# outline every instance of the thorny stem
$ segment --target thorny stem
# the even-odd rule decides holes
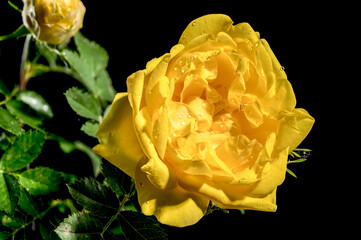
[[[29,50],[29,45],[31,37],[31,34],[28,34],[26,37],[24,44],[23,51],[21,59],[20,72],[20,78],[19,89],[20,91],[25,90],[27,81],[25,72],[26,70],[25,68]]]

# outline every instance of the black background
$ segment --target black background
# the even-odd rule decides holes
[[[249,236],[259,239],[265,236],[277,238],[286,238],[314,236],[323,236],[340,231],[347,234],[352,228],[344,223],[347,219],[342,213],[353,213],[351,200],[354,196],[346,188],[351,180],[341,177],[342,168],[348,160],[345,153],[339,154],[346,137],[338,134],[350,133],[341,122],[345,117],[352,117],[347,108],[352,102],[352,94],[345,94],[345,88],[352,88],[352,77],[348,76],[350,59],[342,54],[354,52],[356,39],[351,37],[354,33],[346,27],[354,23],[348,15],[352,15],[351,10],[357,6],[336,3],[318,4],[314,2],[296,1],[264,3],[260,1],[247,2],[237,1],[206,1],[202,2],[188,1],[169,1],[161,3],[113,1],[101,1],[83,0],[87,10],[82,31],[86,37],[97,42],[107,50],[110,57],[108,70],[117,92],[126,91],[126,79],[131,73],[144,68],[148,61],[169,51],[171,47],[177,43],[182,32],[189,22],[203,15],[213,13],[221,13],[229,15],[235,23],[247,22],[267,40],[287,74],[297,98],[297,107],[305,108],[316,120],[314,127],[300,147],[311,148],[313,152],[308,161],[290,168],[298,175],[296,179],[287,174],[286,181],[278,189],[277,201],[278,210],[274,213],[247,211],[243,217],[239,211],[232,211],[228,214],[218,212],[205,217],[196,225],[181,229],[164,226],[171,239],[197,239],[200,235],[211,239],[217,235],[227,239],[233,238],[244,239]],[[42,94],[47,101],[52,105],[55,118],[47,123],[47,129],[71,140],[81,139],[91,146],[96,144],[96,140],[90,139],[78,130],[84,121],[75,115],[68,106],[63,93],[77,82],[65,75],[51,73],[32,79],[27,87]],[[9,86],[18,81],[19,66],[24,39],[0,42],[0,76]],[[92,174],[87,157],[79,153],[64,157],[57,147],[49,145],[43,156],[48,156],[46,164],[62,170],[86,176]],[[20,15],[1,0],[0,11],[0,35],[5,35],[21,25]],[[81,168],[73,168],[74,162],[78,163]],[[14,2],[22,5],[20,0]]]

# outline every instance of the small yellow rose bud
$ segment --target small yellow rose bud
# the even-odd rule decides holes
[[[74,36],[82,26],[85,10],[83,3],[79,0],[24,0],[23,19],[24,24],[39,41],[44,41],[51,44],[58,44],[67,40]]]

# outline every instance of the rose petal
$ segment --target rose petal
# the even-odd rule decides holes
[[[287,148],[282,151],[282,152],[272,158],[273,162],[271,164],[270,169],[267,173],[257,185],[253,191],[252,190],[252,194],[257,195],[264,196],[271,193],[272,192],[276,189],[276,187],[282,184],[285,178],[286,170],[287,166],[288,152],[288,148]]]
[[[127,85],[129,96],[129,100],[130,104],[133,109],[133,117],[140,111],[142,98],[143,96],[143,91],[144,79],[145,75],[144,71],[136,71],[138,72],[134,73],[128,77],[127,81]]]
[[[268,194],[262,196],[252,195],[252,190],[254,186],[250,185],[240,185],[230,184],[219,182],[215,182],[210,180],[205,177],[194,176],[188,175],[179,176],[179,183],[181,187],[193,192],[200,194],[216,203],[219,207],[223,208],[234,209],[246,209],[262,211],[276,211],[277,207],[275,203],[276,199],[276,189],[272,192]]]
[[[93,151],[102,156],[134,179],[136,166],[138,162],[144,155],[143,151],[140,145],[134,130],[132,115],[132,110],[129,104],[128,98],[126,92],[117,94],[109,111],[99,128],[97,134],[100,144],[94,147]]]
[[[143,162],[140,162],[137,168],[135,179],[138,196],[138,200],[144,214],[147,215],[155,215],[160,222],[171,226],[182,227],[192,225],[199,221],[203,216],[207,209],[209,201],[200,197],[195,194],[190,193],[184,190],[179,186],[174,186],[173,188],[164,190],[157,188],[150,182],[146,174],[141,169]]]
[[[147,107],[143,107],[140,112],[136,116],[134,122],[135,127],[138,138],[142,148],[145,154],[149,160],[142,168],[143,172],[147,173],[148,179],[157,187],[161,189],[165,189],[169,185],[173,184],[174,178],[172,175],[171,170],[166,165],[160,158],[157,151],[152,138],[152,131],[150,123],[151,121],[148,111],[147,112]]]
[[[219,14],[209,14],[211,15],[206,15],[192,21],[187,27],[182,34],[179,41],[180,44],[186,45],[192,40],[196,37],[197,37],[204,34],[210,34],[214,36],[218,36],[217,35],[220,31],[227,32],[230,27],[231,27],[233,22],[231,18],[225,15]]]
[[[279,152],[289,146],[289,151],[291,151],[298,146],[309,133],[315,121],[313,117],[309,115],[305,109],[300,108],[296,108],[291,112],[286,112],[284,117],[281,121],[278,132],[276,149],[277,148]]]

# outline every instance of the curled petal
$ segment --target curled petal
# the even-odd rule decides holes
[[[172,188],[165,190],[159,189],[152,184],[147,176],[141,169],[144,162],[140,161],[138,165],[135,177],[137,191],[138,193],[138,200],[143,213],[147,215],[155,215],[160,222],[171,226],[182,227],[191,225],[199,221],[205,213],[207,209],[209,201],[195,194],[190,193],[179,186],[175,186]]]
[[[282,150],[289,147],[289,151],[291,151],[298,146],[309,133],[314,123],[314,118],[310,116],[306,110],[301,108],[297,108],[290,112],[286,112],[280,124],[277,139],[277,146],[276,146],[278,150]]]

